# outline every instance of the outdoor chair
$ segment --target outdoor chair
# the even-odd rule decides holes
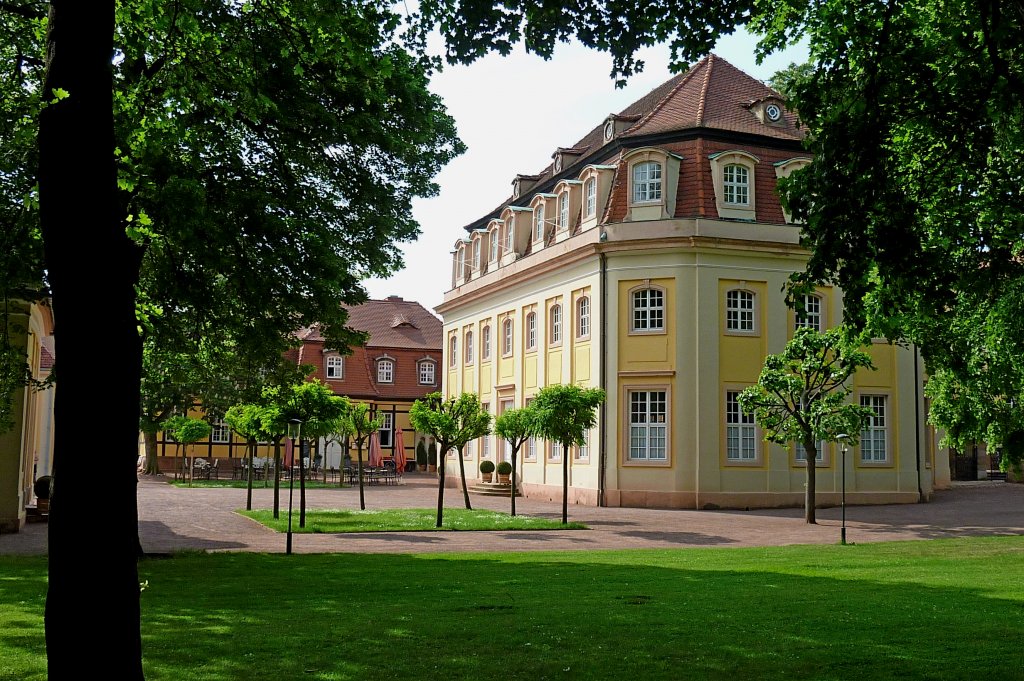
[[[207,478],[210,479],[219,479],[219,469],[220,459],[214,459],[212,466],[208,469]]]

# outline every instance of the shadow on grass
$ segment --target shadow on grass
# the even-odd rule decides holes
[[[149,681],[169,680],[394,679],[691,679],[756,680],[827,679],[854,681],[884,679],[1019,679],[1024,660],[1019,634],[1024,623],[1024,539],[1000,539],[841,546],[478,555],[336,555],[194,554],[140,564],[140,577],[150,584],[142,597],[145,664]],[[9,563],[0,563],[13,578],[0,581],[0,612],[20,611],[14,604],[39,601],[46,583],[28,569],[8,570]],[[23,633],[4,627],[0,636],[0,659],[28,644]],[[14,669],[19,678],[33,678],[34,669]],[[45,562],[33,558],[35,571],[45,571]],[[41,613],[28,629],[41,631]]]

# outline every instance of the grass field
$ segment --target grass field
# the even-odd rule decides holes
[[[500,554],[334,555],[188,554],[140,563],[140,578],[149,583],[142,596],[145,669],[150,681],[461,679],[473,680],[610,679],[629,681],[697,679],[748,680],[1021,679],[1024,675],[1024,536],[830,546]],[[45,559],[0,556],[0,679],[44,679],[42,608],[45,590]]]
[[[347,510],[341,509],[306,510],[306,527],[299,529],[297,522],[297,514],[293,514],[293,533],[326,533],[408,531],[436,531],[436,509]],[[471,510],[455,508],[445,508],[443,515],[443,530],[473,531],[586,529],[585,524],[573,522],[563,525],[560,520],[518,515],[514,517],[506,513],[484,510]],[[271,510],[241,511],[237,512],[280,532],[285,532],[287,528],[287,516],[284,512],[275,519]]]

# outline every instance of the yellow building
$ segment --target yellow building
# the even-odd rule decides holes
[[[539,174],[515,176],[512,196],[496,210],[471,223],[453,249],[452,287],[437,310],[444,318],[446,395],[474,392],[493,414],[527,404],[542,386],[570,382],[604,389],[608,397],[586,447],[570,452],[570,503],[695,508],[789,506],[803,503],[805,472],[800,450],[766,444],[756,424],[735,403],[740,390],[756,382],[766,354],[780,352],[799,324],[827,328],[840,323],[843,311],[842,291],[824,286],[805,301],[806,316],[798,320],[784,302],[784,286],[791,272],[802,270],[808,254],[799,244],[800,229],[783,210],[775,191],[777,179],[810,162],[802,150],[802,130],[777,93],[713,54],[600,124],[575,144],[555,150],[552,163]],[[949,482],[948,466],[935,467],[936,445],[923,410],[922,369],[913,351],[879,341],[868,348],[879,370],[857,374],[853,398],[877,413],[858,446],[846,453],[847,500],[851,503],[914,502]],[[561,498],[562,452],[549,442],[536,442],[527,447],[520,485],[527,497]],[[829,443],[818,462],[818,499],[823,504],[839,503],[842,453]],[[491,435],[466,450],[467,466],[508,455]]]

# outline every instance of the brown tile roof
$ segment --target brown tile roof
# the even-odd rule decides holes
[[[745,73],[720,57],[713,54],[702,60],[676,81],[675,85],[640,121],[625,132],[624,137],[662,133],[701,127],[727,131],[753,134],[787,140],[798,140],[804,137],[803,130],[797,127],[796,114],[784,111],[785,125],[765,125],[749,110],[752,103],[769,97],[782,98],[776,91]]]
[[[352,329],[367,332],[369,336],[366,348],[403,348],[441,351],[443,343],[442,322],[417,302],[404,300],[396,295],[382,300],[369,300],[362,304],[354,306],[346,306],[349,316],[347,325]],[[318,327],[299,330],[298,335],[301,340],[323,340]]]
[[[749,133],[777,139],[798,140],[804,137],[803,131],[797,128],[797,116],[791,112],[783,112],[786,125],[774,126],[761,123],[749,108],[752,103],[767,97],[783,98],[776,91],[714,54],[710,54],[685,72],[672,77],[613,116],[620,121],[635,122],[618,137],[627,138],[699,128],[708,128],[732,132]],[[561,150],[586,150],[597,149],[604,145],[603,130],[606,118],[577,142]],[[550,163],[537,175],[518,175],[533,182],[524,188],[521,198],[527,196],[531,187],[541,185],[554,177],[554,163]],[[464,228],[470,232],[477,224],[498,214],[517,199],[510,195],[496,208]]]

